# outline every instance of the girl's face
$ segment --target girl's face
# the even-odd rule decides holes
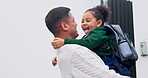
[[[85,12],[82,18],[82,22],[81,26],[86,36],[87,36],[89,32],[95,28],[100,26],[99,22],[100,23],[99,21],[101,20],[98,20],[91,14],[95,12],[91,11],[88,11],[86,12]]]

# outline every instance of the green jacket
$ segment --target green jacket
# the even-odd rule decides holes
[[[111,52],[106,50],[107,49],[100,49],[99,46],[104,43],[110,45],[108,46],[114,47],[110,44],[112,44],[112,42],[110,38],[108,38],[110,37],[106,35],[106,33],[105,29],[106,31],[105,27],[101,26],[102,27],[98,27],[89,32],[88,36],[84,38],[80,39],[66,39],[64,40],[64,44],[78,44],[82,46],[84,46],[88,48],[96,53],[101,56],[111,55]]]

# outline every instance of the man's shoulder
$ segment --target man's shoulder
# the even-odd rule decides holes
[[[89,50],[89,49],[83,46],[76,44],[67,44],[63,46],[59,49],[71,49],[76,50],[80,49]]]
[[[83,46],[76,44],[66,44],[62,47],[83,47]]]

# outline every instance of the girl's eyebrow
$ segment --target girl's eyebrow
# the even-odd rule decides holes
[[[88,17],[88,18],[85,19],[92,19]],[[82,20],[84,20],[83,18]]]
[[[86,17],[86,19],[91,19],[91,17]]]

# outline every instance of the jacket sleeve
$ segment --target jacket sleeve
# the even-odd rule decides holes
[[[82,46],[84,46],[90,49],[93,49],[97,47],[108,40],[109,38],[110,37],[106,36],[106,32],[104,27],[98,27],[94,29],[95,30],[90,31],[89,35],[85,38],[79,39],[66,39],[64,40],[64,44],[78,44]]]

